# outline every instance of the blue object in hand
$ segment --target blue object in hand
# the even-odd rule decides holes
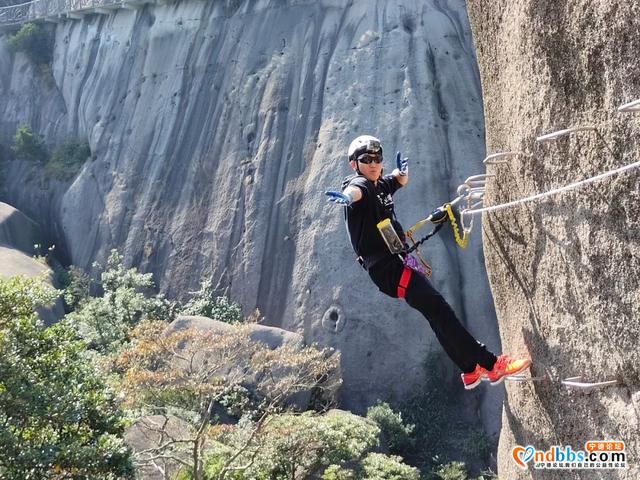
[[[401,153],[402,152],[398,151],[396,157],[396,165],[399,171],[400,175],[404,176],[408,174],[408,160],[409,160],[406,156],[403,160],[401,157]]]
[[[348,194],[338,191],[326,191],[325,193],[328,197],[327,201],[348,206],[353,202],[353,198]]]

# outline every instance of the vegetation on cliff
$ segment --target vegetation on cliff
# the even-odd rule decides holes
[[[124,267],[122,255],[112,252],[97,281],[75,268],[67,270],[64,297],[70,312],[60,323],[45,329],[38,321],[34,308],[60,294],[37,281],[18,278],[0,281],[0,339],[3,343],[0,359],[5,374],[0,385],[0,415],[6,427],[0,436],[4,448],[0,453],[0,474],[13,478],[59,478],[64,475],[82,475],[94,478],[127,478],[154,470],[169,478],[211,480],[318,478],[325,480],[468,479],[463,463],[434,459],[411,466],[402,461],[405,456],[415,463],[417,452],[438,453],[423,444],[441,433],[433,416],[428,416],[429,426],[415,411],[402,414],[384,403],[371,407],[366,418],[335,409],[339,384],[339,356],[330,350],[285,343],[276,349],[252,338],[252,324],[240,317],[239,305],[216,294],[207,281],[187,305],[181,306],[154,293],[153,276]],[[175,328],[170,322],[178,313],[206,313],[229,326],[224,329],[208,331],[196,328]],[[402,417],[406,414],[415,424],[407,424]],[[126,425],[128,448],[124,443]]]

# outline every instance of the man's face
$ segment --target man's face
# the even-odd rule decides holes
[[[383,169],[382,156],[378,154],[364,154],[358,157],[357,163],[357,167],[360,171],[362,175],[366,178],[371,181],[376,181],[380,178]],[[356,166],[354,161],[354,168]]]

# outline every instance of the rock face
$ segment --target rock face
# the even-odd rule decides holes
[[[42,241],[42,236],[37,225],[29,218],[21,212],[9,205],[5,203],[0,202],[0,244],[12,247],[28,254],[36,254],[34,246]]]
[[[533,375],[546,377],[545,381],[507,386],[498,463],[499,478],[592,479],[637,479],[640,431],[640,354],[638,348],[640,325],[640,242],[638,226],[640,215],[639,170],[635,170],[544,200],[484,215],[484,248],[504,349],[529,351],[534,361]],[[509,164],[488,167],[496,176],[489,185],[487,205],[496,204],[559,187],[638,160],[640,120],[637,114],[617,112],[617,107],[640,97],[639,52],[640,1],[519,2],[474,0],[468,3],[482,80],[488,153],[519,150],[529,155],[510,158]],[[552,445],[571,446],[574,451],[584,449],[588,440],[619,440],[626,441],[628,470],[532,471],[522,471],[513,461],[511,451],[516,444],[546,450]],[[586,393],[565,388],[558,380],[579,375],[591,382],[618,378],[619,385]],[[598,131],[584,131],[546,143],[537,143],[534,137],[557,130],[584,125],[596,126]]]
[[[424,360],[435,339],[423,318],[403,303],[381,296],[355,261],[347,240],[340,207],[327,206],[323,191],[337,187],[347,173],[346,148],[353,137],[368,132],[383,138],[389,171],[397,148],[411,158],[411,184],[396,195],[400,219],[407,227],[453,196],[458,183],[481,170],[484,152],[483,115],[479,80],[464,1],[276,0],[207,2],[187,0],[65,21],[56,26],[52,71],[33,67],[22,54],[9,54],[5,41],[0,41],[0,130],[6,143],[20,123],[27,122],[54,147],[71,135],[88,139],[93,157],[70,185],[53,184],[22,162],[11,162],[5,197],[46,226],[64,247],[72,263],[88,269],[94,260],[104,262],[111,248],[119,248],[127,263],[153,273],[163,292],[173,297],[197,289],[202,276],[208,276],[251,313],[257,306],[269,324],[304,334],[305,339],[340,348],[343,356],[344,407],[359,410],[376,399],[404,394],[421,381]],[[478,235],[466,252],[458,251],[449,232],[429,242],[425,252],[435,269],[434,282],[479,338],[497,351],[499,343]]]
[[[42,276],[50,283],[53,283],[53,272],[45,263],[33,258],[34,253],[34,244],[42,244],[42,236],[37,225],[21,212],[7,204],[0,202],[0,277],[7,278],[18,275],[22,275],[30,278]],[[45,324],[50,325],[63,317],[64,311],[62,300],[58,299],[55,304],[49,307],[42,307],[38,309],[38,315]]]

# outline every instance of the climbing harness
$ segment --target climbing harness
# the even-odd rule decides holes
[[[410,266],[405,265],[403,269],[399,283],[397,289],[397,298],[405,298],[406,293],[406,289],[408,288],[411,278],[413,270]]]

